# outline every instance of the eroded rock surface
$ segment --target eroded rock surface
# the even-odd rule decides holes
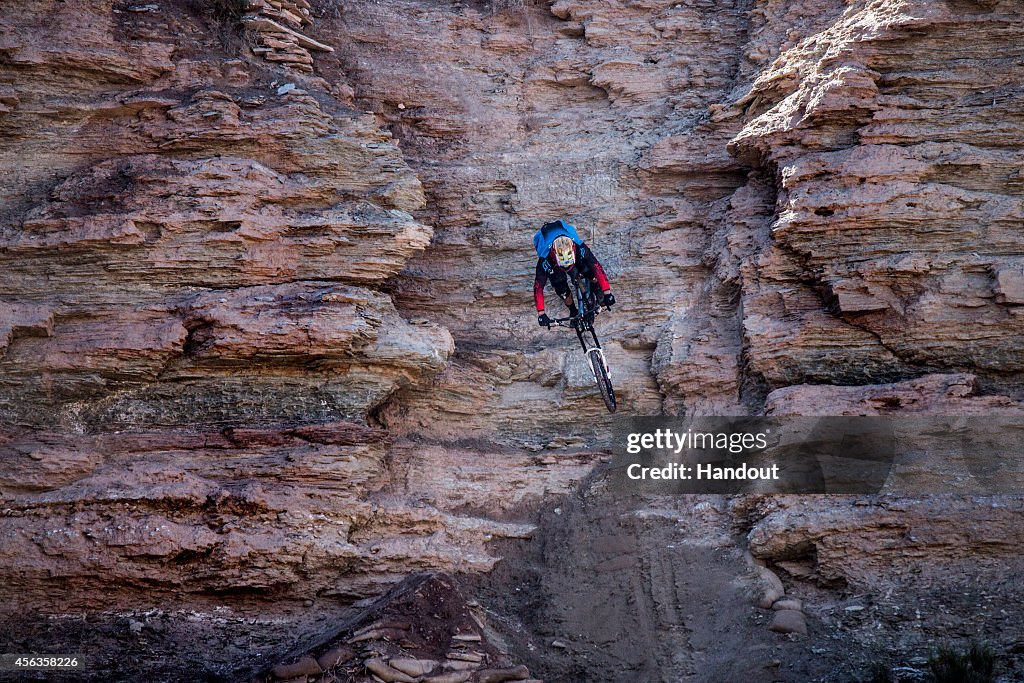
[[[573,339],[533,324],[531,234],[542,221],[561,216],[579,226],[610,274],[620,306],[598,319],[624,414],[1020,414],[1022,393],[1019,339],[1024,288],[1020,226],[1021,10],[1010,0],[749,0],[664,2],[286,2],[133,4],[34,0],[0,18],[0,563],[8,629],[25,645],[73,641],[75,615],[109,611],[103,636],[111,653],[125,628],[138,652],[162,653],[161,676],[187,678],[193,649],[214,650],[202,666],[212,676],[260,668],[304,651],[359,605],[413,571],[489,571],[501,553],[492,541],[534,534],[534,508],[575,488],[602,458],[610,422]],[[808,590],[878,586],[912,596],[916,570],[942,556],[927,586],[960,586],[975,563],[997,578],[1017,561],[1016,498],[902,497],[898,489],[867,503],[826,499],[709,502],[713,511],[688,517],[710,548],[748,548]],[[616,661],[686,681],[731,674],[697,634],[647,659],[556,659],[554,674],[614,680]],[[651,582],[672,574],[687,556],[666,551],[651,555]],[[820,610],[828,594],[807,606],[810,635],[845,624]],[[583,548],[587,536],[548,513],[549,534]],[[785,681],[824,671],[807,661],[775,677]],[[674,611],[644,622],[698,628]],[[996,581],[992,600],[1017,598],[1019,587]],[[635,527],[646,534],[673,515],[658,512]],[[894,562],[900,569],[889,584],[879,579]],[[917,653],[926,640],[899,644]]]
[[[186,3],[167,3],[136,11],[107,1],[74,7],[41,1],[3,18],[3,79],[12,93],[2,117],[3,201],[0,234],[0,343],[0,476],[6,633],[18,633],[23,616],[141,609],[199,609],[213,595],[242,610],[254,595],[344,596],[339,605],[380,591],[409,572],[409,558],[427,568],[488,568],[493,562],[483,543],[496,535],[526,533],[524,525],[457,520],[436,509],[370,502],[389,481],[388,436],[373,414],[392,393],[443,370],[454,348],[450,333],[435,324],[406,320],[380,286],[431,241],[432,229],[409,214],[424,205],[423,188],[375,117],[349,108],[333,85],[313,77],[280,89],[281,76],[232,41],[232,28]],[[238,652],[215,656],[208,666],[238,667]],[[282,610],[253,608],[248,615],[274,620]],[[225,633],[225,624],[210,616],[205,625]],[[188,655],[169,668],[186,671]],[[393,544],[397,528],[408,542]]]

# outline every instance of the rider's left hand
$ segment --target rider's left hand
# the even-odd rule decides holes
[[[615,303],[615,298],[613,294],[609,291],[604,294],[603,305],[610,309]]]

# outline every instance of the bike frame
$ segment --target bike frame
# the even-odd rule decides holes
[[[598,303],[589,280],[582,280],[578,271],[574,268],[567,272],[578,315],[552,320],[551,323],[559,326],[572,327],[576,332],[606,406],[611,413],[616,412],[617,403],[606,358],[593,326],[593,322],[601,307]],[[593,344],[588,343],[587,332]],[[595,361],[595,355],[599,359],[600,363]]]
[[[584,352],[589,358],[594,352],[598,355],[606,373],[610,376],[608,365],[602,348],[593,326],[593,319],[600,311],[601,306],[594,306],[592,311],[589,305],[590,283],[586,280],[586,287],[581,286],[579,273],[574,269],[567,274],[576,303],[578,315],[552,320],[552,324],[574,328]],[[591,346],[583,333],[588,331],[593,341]]]

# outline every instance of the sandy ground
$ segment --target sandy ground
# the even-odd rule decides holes
[[[729,501],[723,496],[628,497],[611,492],[599,477],[579,495],[545,511],[537,539],[507,548],[497,571],[477,582],[481,599],[490,609],[490,621],[536,676],[550,683],[589,682],[819,682],[850,683],[867,679],[875,662],[895,669],[899,681],[922,681],[928,657],[939,646],[965,647],[970,640],[991,644],[997,658],[997,681],[1024,681],[1023,566],[1007,566],[1006,561],[977,562],[966,573],[963,564],[944,567],[929,560],[909,572],[883,578],[874,586],[820,585],[786,578],[786,594],[803,601],[809,635],[775,633],[768,629],[773,613],[753,604],[759,585],[754,567],[743,550],[745,530],[728,511]]]

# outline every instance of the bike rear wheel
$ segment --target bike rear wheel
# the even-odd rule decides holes
[[[612,383],[601,354],[596,348],[589,353],[590,361],[600,393],[609,412],[615,414],[617,407],[617,402]]]

